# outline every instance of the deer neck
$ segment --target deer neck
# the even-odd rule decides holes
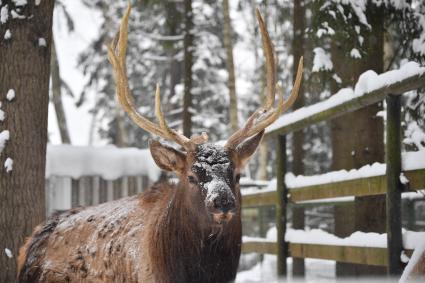
[[[164,205],[163,214],[153,228],[151,238],[155,244],[150,252],[151,256],[156,261],[151,264],[153,269],[157,268],[166,272],[161,272],[165,278],[158,278],[158,282],[217,282],[214,274],[220,272],[219,266],[226,268],[237,265],[240,253],[241,231],[240,217],[221,229],[212,226],[206,213],[205,206],[199,205],[194,205],[194,200],[189,197],[184,193],[185,187],[181,184],[174,189],[169,198]],[[203,276],[209,276],[212,278],[206,278]],[[172,279],[167,277],[172,275]],[[221,273],[216,276],[222,276]]]

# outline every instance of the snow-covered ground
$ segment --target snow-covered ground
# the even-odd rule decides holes
[[[374,247],[385,248],[387,245],[387,239],[386,234],[356,232],[345,238],[340,238],[334,235],[319,229],[313,229],[309,231],[289,229],[285,237],[287,242],[298,243],[349,246]],[[291,278],[292,270],[292,258],[287,258],[288,274],[287,282],[352,282],[354,280],[335,278],[335,261],[314,259],[305,259],[306,275],[304,279],[299,279],[295,280]],[[236,282],[242,283],[267,282],[278,282],[276,274],[276,256],[272,255],[264,255],[263,261],[256,264],[248,270],[239,272],[237,278]],[[401,255],[402,260],[409,263],[400,281],[401,282],[412,282],[404,280],[408,279],[408,275],[425,250],[425,232],[416,232],[403,230],[403,247],[406,249],[415,250],[410,260],[405,254]],[[267,232],[266,238],[260,238],[244,237],[242,241],[276,241],[276,228],[274,227]],[[376,279],[362,278],[360,282],[387,282],[382,278]],[[393,282],[398,281],[390,278],[388,282]],[[249,254],[242,257],[253,257]]]

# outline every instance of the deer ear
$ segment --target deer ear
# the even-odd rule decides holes
[[[180,151],[168,146],[162,144],[158,141],[152,140],[149,143],[150,152],[156,164],[162,169],[168,171],[173,171],[177,173],[182,173],[184,169],[185,165],[186,158],[186,154]]]
[[[259,145],[264,135],[264,130],[263,130],[254,136],[244,141],[244,142],[237,146],[236,150],[238,157],[240,161],[240,166],[243,167],[247,164],[250,158],[254,153]]]

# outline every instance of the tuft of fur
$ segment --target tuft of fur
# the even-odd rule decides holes
[[[42,274],[42,262],[44,258],[46,250],[48,247],[48,241],[49,237],[54,230],[58,223],[59,219],[59,215],[57,214],[52,216],[47,220],[45,224],[40,225],[36,227],[32,237],[27,239],[26,242],[19,252],[18,263],[18,278],[19,282],[39,282]]]

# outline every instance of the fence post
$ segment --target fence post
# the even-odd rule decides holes
[[[401,216],[401,198],[402,186],[400,181],[401,165],[401,130],[400,126],[401,122],[401,107],[400,103],[401,97],[393,95],[388,95],[386,99],[387,104],[386,143],[386,160],[387,170],[386,168],[387,182],[386,207],[387,219],[387,243],[388,265],[387,273],[391,276],[396,276],[401,274],[402,270],[402,264],[400,258],[402,250]]]
[[[288,250],[287,246],[285,242],[286,226],[287,218],[287,189],[285,184],[286,164],[286,135],[279,135],[277,139],[276,162],[277,190],[276,218],[277,234],[277,243],[278,247],[277,260],[277,271],[279,277],[285,277],[287,273],[287,266],[286,262],[288,255]]]

